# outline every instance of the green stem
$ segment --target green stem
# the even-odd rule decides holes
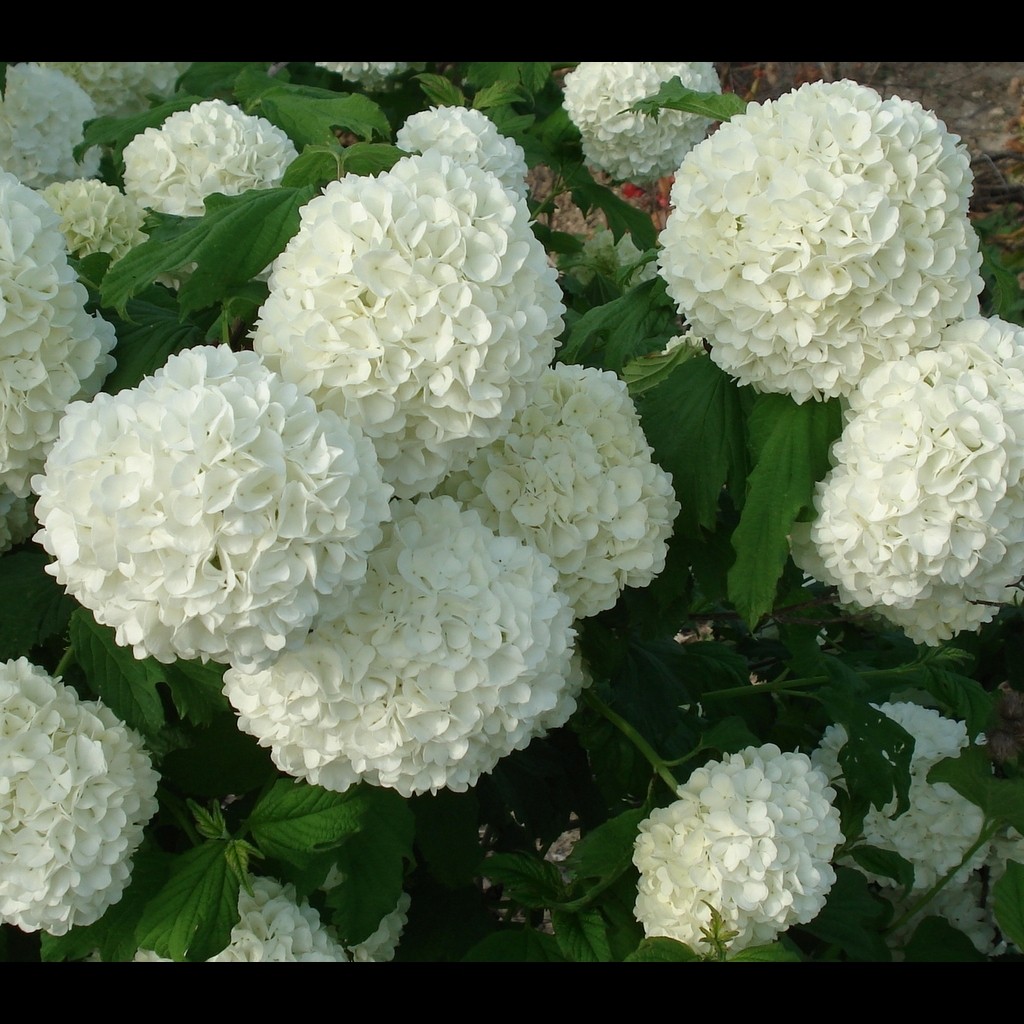
[[[73,646],[69,645],[63,654],[54,670],[53,675],[54,678],[62,678],[66,673],[70,665],[75,659],[74,650]]]
[[[761,683],[710,691],[701,694],[700,698],[701,702],[725,698],[761,695],[768,693],[777,693],[809,688],[822,685],[832,681],[828,674],[791,680],[781,677],[771,682]],[[864,680],[890,677],[896,675],[920,671],[920,664],[916,664],[885,669],[861,671],[857,673]]]
[[[600,700],[592,690],[584,690],[584,698],[588,704],[624,734],[650,764],[675,795],[679,785],[669,769],[667,763],[659,756],[645,739],[638,733],[634,727]]]

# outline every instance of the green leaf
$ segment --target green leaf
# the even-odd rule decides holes
[[[585,214],[596,208],[603,213],[616,241],[625,233],[629,233],[640,251],[652,248],[657,244],[657,232],[649,214],[628,203],[608,187],[595,181],[582,164],[564,171],[564,179],[571,192],[574,201]],[[676,306],[671,303],[673,314]]]
[[[207,663],[179,659],[175,663],[163,666],[163,676],[170,690],[172,699],[181,717],[199,726],[208,726],[218,714],[230,711],[230,705],[223,691],[224,666],[213,662]]]
[[[789,553],[789,532],[802,513],[811,507],[815,483],[829,471],[829,447],[841,430],[842,413],[839,401],[795,403],[788,395],[762,394],[755,400],[749,428],[755,459],[739,524],[732,537],[737,557],[729,573],[730,598],[751,629],[774,605],[776,587]]]
[[[136,660],[130,649],[118,646],[111,628],[97,623],[86,609],[78,609],[70,619],[70,637],[77,660],[94,690],[107,706],[122,720],[145,735],[156,735],[165,725],[164,709],[156,686],[163,678],[161,668],[154,659]]]
[[[858,846],[851,851],[852,858],[864,872],[892,879],[907,892],[914,886],[914,866],[908,861],[896,852],[868,846]]]
[[[439,75],[427,73],[422,73],[413,76],[419,82],[429,105],[448,107],[464,106],[465,102],[465,97],[461,89],[445,77]]]
[[[539,962],[566,962],[559,949],[557,941],[553,936],[527,928],[516,927],[494,933],[477,944],[462,958],[462,962],[508,962],[512,963]]]
[[[633,846],[638,834],[638,825],[646,815],[642,808],[628,810],[610,819],[588,833],[580,839],[564,862],[564,867],[574,878],[594,880],[600,884],[607,884],[632,866]]]
[[[263,115],[286,132],[299,149],[307,145],[326,144],[336,139],[336,131],[348,132],[369,143],[373,138],[390,139],[391,132],[387,117],[378,105],[363,94],[345,94],[309,86],[283,85],[268,90],[260,96],[260,107]]]
[[[657,117],[662,109],[676,110],[695,114],[709,118],[714,121],[727,121],[733,116],[746,110],[748,104],[734,93],[715,93],[695,91],[684,86],[677,76],[661,86],[657,93],[633,104],[629,109],[633,111]]]
[[[889,962],[893,957],[881,934],[892,915],[892,905],[872,893],[866,878],[856,869],[840,867],[836,869],[837,880],[829,893],[825,907],[810,923],[802,927],[825,942],[839,946],[850,960],[873,962]]]
[[[1024,865],[1014,861],[1008,861],[1004,875],[993,886],[993,908],[996,920],[1003,935],[1019,949],[1024,951]]]
[[[607,931],[607,927],[600,912],[593,908],[575,912],[553,909],[551,915],[552,924],[559,948],[569,962],[609,962],[612,958]]]
[[[165,215],[154,219],[158,227],[149,240],[130,251],[107,271],[102,288],[102,303],[124,313],[127,301],[162,274],[168,274],[195,262],[198,266],[178,292],[182,314],[213,304],[233,287],[240,286],[264,270],[282,250],[299,226],[299,209],[313,197],[315,189],[309,186],[302,188],[278,188],[249,191],[237,196],[212,195],[206,198],[203,218],[178,218]]]
[[[626,962],[700,962],[701,958],[699,954],[680,941],[666,937],[654,937],[643,940],[635,951],[625,958]]]
[[[672,475],[674,489],[682,506],[675,529],[693,535],[699,527],[712,531],[716,528],[720,494],[727,482],[734,493],[741,493],[747,474],[746,428],[743,407],[745,397],[725,373],[708,358],[696,356],[675,367],[661,385],[645,395],[639,405],[644,430],[659,465]]]
[[[264,75],[269,66],[268,62],[201,61],[192,63],[179,80],[179,88],[197,93],[203,98],[214,97],[230,100],[234,98],[235,84],[250,69],[256,73]]]
[[[466,81],[480,89],[500,83],[506,83],[514,86],[521,85],[528,93],[532,94],[542,89],[549,79],[552,65],[548,62],[470,62],[466,72]]]
[[[749,947],[727,957],[729,962],[803,962],[802,957],[780,941],[768,944]]]
[[[959,793],[982,809],[987,819],[1010,825],[1019,832],[1024,832],[1024,778],[1005,779],[992,776],[992,765],[984,747],[972,746],[961,751],[959,757],[947,758],[932,767],[926,779],[931,783],[946,782]]]
[[[12,551],[0,558],[0,607],[4,608],[0,620],[0,660],[8,660],[28,655],[36,645],[64,633],[77,604],[45,569],[51,560],[47,554],[35,547]]]
[[[145,908],[136,932],[138,947],[153,950],[160,955],[179,961],[187,958],[194,961],[205,960],[223,950],[229,943],[231,930],[238,919],[238,882],[228,867],[225,842],[207,841],[175,858],[167,881]]]
[[[700,355],[698,351],[690,346],[683,344],[677,346],[667,354],[662,351],[650,353],[632,360],[624,365],[621,375],[628,387],[630,395],[636,399],[667,381],[675,369],[685,362]]]
[[[987,962],[987,958],[978,951],[966,935],[952,926],[947,920],[935,917],[927,917],[921,921],[903,950],[905,962]]]
[[[500,884],[504,886],[506,896],[518,904],[531,909],[542,909],[565,900],[567,893],[566,887],[557,865],[538,857],[520,853],[498,853],[488,858],[482,867],[483,874],[494,884]]]
[[[480,90],[473,99],[473,108],[482,111],[490,108],[504,106],[521,101],[525,98],[517,87],[507,82],[498,82]]]
[[[443,884],[453,888],[471,883],[484,856],[479,837],[479,802],[474,790],[456,794],[446,788],[434,794],[424,794],[413,798],[411,803],[416,825],[416,850],[434,878]]]
[[[343,175],[344,148],[336,141],[328,143],[306,146],[302,151],[288,166],[281,181],[281,186],[299,188],[309,186],[319,188],[328,183],[340,179]]]

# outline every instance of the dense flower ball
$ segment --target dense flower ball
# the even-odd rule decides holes
[[[696,331],[713,342],[712,359],[734,377],[760,391],[788,393],[798,402],[849,394],[874,366],[935,343],[938,332],[956,318],[977,315],[981,288],[979,242],[967,216],[972,179],[967,151],[931,112],[896,97],[885,100],[868,87],[841,81],[808,84],[776,101],[750,105],[687,155],[677,173],[659,259],[669,293]]]
[[[691,113],[664,109],[658,117],[632,112],[628,108],[636,102],[656,93],[663,85],[678,76],[685,87],[702,92],[721,92],[721,84],[712,62],[629,62],[583,61],[564,78],[564,107],[581,134],[584,155],[589,163],[618,180],[649,181],[673,174],[686,154],[706,136],[711,120]]]
[[[148,238],[141,228],[147,212],[117,188],[94,179],[76,179],[50,185],[40,194],[60,217],[60,226],[67,242],[68,252],[79,258],[98,252],[110,253],[114,262],[135,246]]]
[[[99,317],[86,314],[87,292],[68,263],[66,247],[57,216],[39,194],[18,181],[14,176],[0,171],[0,484],[23,498],[29,494],[29,478],[39,470],[57,434],[59,421],[70,401],[94,395],[114,365],[110,353],[116,343],[113,327]]]
[[[8,65],[4,92],[0,100],[0,169],[12,174],[29,187],[42,188],[56,181],[95,176],[99,168],[99,151],[93,146],[79,163],[74,157],[73,150],[84,138],[84,122],[97,116],[96,106],[85,91],[72,79],[58,70],[31,63]]]
[[[614,373],[575,365],[559,364],[545,371],[530,404],[518,415],[503,438],[478,452],[466,471],[447,478],[442,488],[478,512],[485,523],[501,535],[522,537],[551,558],[577,618],[588,617],[613,606],[625,587],[646,587],[664,568],[672,525],[680,509],[672,488],[671,477],[652,461],[653,454],[626,386]]]
[[[919,893],[928,889],[941,877],[959,865],[968,850],[979,836],[984,822],[984,812],[946,783],[929,783],[927,773],[939,761],[959,755],[969,744],[965,723],[943,717],[938,711],[908,702],[876,704],[877,709],[906,730],[915,739],[910,771],[909,809],[894,817],[897,806],[895,798],[881,810],[871,806],[863,823],[864,840],[870,847],[898,853],[914,867],[914,889]],[[820,745],[813,755],[814,762],[836,786],[844,785],[838,755],[848,738],[845,726],[833,725],[825,731]],[[956,876],[962,882],[984,862],[991,848],[987,845],[978,850]],[[872,880],[883,886],[894,887],[897,883],[891,878],[869,875]]]
[[[727,927],[739,933],[729,948],[735,952],[752,945],[770,942],[792,925],[810,922],[822,909],[836,877],[830,863],[836,847],[843,842],[838,811],[833,805],[835,793],[825,777],[804,754],[783,752],[773,744],[749,748],[699,768],[678,791],[679,801],[654,811],[640,826],[632,860],[640,872],[635,914],[648,936],[667,936],[698,948],[702,929],[710,924],[712,906],[720,913]]]
[[[526,175],[528,170],[523,149],[515,141],[500,134],[494,123],[481,111],[459,107],[432,107],[409,116],[396,134],[395,144],[406,152],[422,154],[428,150],[435,150],[449,156],[458,164],[476,166],[495,174],[506,188],[525,199],[527,192]]]
[[[422,70],[425,66],[425,62],[316,62],[316,66],[340,75],[347,81],[358,83],[368,89],[380,89],[389,85],[391,79],[411,69]]]
[[[158,808],[155,796],[158,778],[138,736],[101,703],[81,700],[73,690],[23,658],[0,665],[0,920],[26,930],[62,935],[75,926],[92,924],[121,897],[131,875],[133,856],[142,839],[143,828]]]
[[[526,203],[507,192],[495,176],[476,167],[462,167],[441,153],[431,151],[399,160],[391,170],[374,177],[348,176],[331,184],[302,209],[300,229],[276,261],[254,336],[254,346],[272,368],[310,393],[318,404],[359,425],[374,442],[387,480],[401,497],[414,497],[435,487],[450,471],[463,468],[476,449],[502,435],[553,356],[564,310],[555,271],[531,229]]]
[[[204,199],[215,193],[233,196],[251,189],[265,189],[279,185],[286,169],[298,153],[286,134],[266,119],[246,114],[240,109],[221,100],[207,100],[170,115],[159,128],[148,128],[133,139],[123,150],[125,193],[140,205],[165,213],[183,216],[201,216],[204,212]]]
[[[572,656],[572,614],[549,559],[521,541],[495,535],[477,515],[445,497],[393,503],[393,518],[382,544],[371,555],[366,583],[344,617],[320,624],[300,649],[283,654],[270,668],[253,674],[231,669],[225,675],[225,692],[239,714],[239,726],[269,748],[280,770],[335,791],[344,791],[361,780],[395,789],[404,796],[447,788],[464,792],[504,756],[527,745],[533,737],[564,723],[573,712],[584,675]]]
[[[39,495],[36,513],[42,527],[36,538],[57,561],[47,570],[102,622],[115,628],[118,643],[168,663],[178,657],[250,664],[269,658],[288,643],[299,643],[320,611],[338,611],[365,573],[367,553],[379,541],[390,495],[368,440],[329,413],[318,414],[310,399],[269,371],[252,352],[234,353],[225,346],[184,350],[136,388],[71,406],[61,424],[60,437],[34,486]]]
[[[149,107],[149,95],[164,96],[173,93],[176,80],[188,66],[188,62],[158,61],[136,61],[82,62],[60,61],[56,62],[40,62],[43,66],[56,68],[77,82],[91,98],[99,116],[123,117],[144,111]]]
[[[997,602],[1010,600],[1010,588],[1024,573],[1024,329],[993,317],[955,323],[940,335],[942,346],[875,368],[851,397],[848,421],[831,454],[834,467],[816,489],[814,522],[796,525],[791,538],[796,562],[821,581],[838,586],[841,601],[875,609],[903,628],[913,640],[933,645],[994,618]]]

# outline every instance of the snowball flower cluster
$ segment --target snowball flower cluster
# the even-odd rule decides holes
[[[100,621],[115,628],[117,643],[167,663],[179,657],[254,663],[303,638],[322,607],[338,610],[365,573],[367,553],[379,540],[390,497],[368,440],[329,413],[319,414],[310,399],[266,369],[253,352],[234,353],[226,346],[187,349],[137,387],[70,406],[43,474],[32,481],[39,496],[36,512],[41,528],[35,539],[57,560],[47,569]]]
[[[420,154],[432,149],[449,156],[458,164],[477,166],[496,175],[507,189],[524,198],[527,193],[526,177],[528,170],[523,149],[515,141],[500,134],[494,123],[482,111],[460,107],[432,107],[409,116],[396,134],[395,144],[406,152]]]
[[[94,395],[114,365],[110,353],[116,343],[113,327],[99,317],[86,314],[87,293],[68,264],[66,247],[57,216],[39,194],[18,181],[13,175],[0,171],[0,484],[22,498],[28,495],[31,474],[38,472],[57,434],[59,421],[70,401]]]
[[[729,948],[734,952],[773,940],[790,926],[809,922],[821,911],[836,877],[830,863],[836,847],[843,842],[834,789],[804,754],[783,752],[773,743],[749,748],[699,768],[678,791],[679,800],[667,807],[657,809],[640,824],[632,860],[640,873],[635,913],[647,936],[668,936],[698,949],[702,929],[710,925],[712,906],[720,913],[727,927],[739,933]]]
[[[527,204],[504,189],[494,175],[472,166],[463,167],[437,151],[402,159],[377,177],[348,176],[331,184],[302,209],[300,228],[276,261],[253,339],[255,348],[273,369],[311,394],[317,404],[360,426],[374,442],[386,478],[400,497],[413,497],[434,488],[449,471],[463,468],[476,449],[502,435],[553,356],[564,310],[555,271],[531,229]]]
[[[721,85],[713,62],[632,62],[582,61],[565,77],[563,104],[570,118],[581,133],[583,152],[589,164],[608,173],[616,180],[647,182],[673,174],[686,154],[706,136],[711,120],[696,114],[664,109],[657,117],[630,111],[633,104],[658,92],[661,86],[678,76],[685,87],[701,92],[721,93]]]
[[[380,89],[389,85],[391,79],[411,69],[421,70],[426,66],[424,62],[316,62],[316,66],[342,76],[345,80],[357,83],[368,89]]]
[[[278,186],[288,166],[297,156],[297,151],[286,134],[266,119],[244,113],[240,108],[215,99],[196,103],[187,110],[174,113],[158,128],[148,128],[133,139],[123,150],[125,193],[140,205],[165,213],[183,216],[203,216],[205,199],[215,192],[231,196],[253,189],[264,189]]]
[[[998,608],[988,602],[1009,601],[1009,589],[1024,573],[1024,328],[993,318],[957,322],[940,335],[942,347],[879,366],[865,377],[850,403],[847,423],[831,454],[833,469],[817,486],[814,502],[816,519],[793,529],[792,544],[795,561],[818,579],[837,586],[841,601],[875,609],[899,626],[915,641],[933,645],[993,618]]]
[[[863,825],[864,840],[868,846],[898,853],[914,866],[914,889],[919,893],[929,888],[942,876],[959,865],[964,855],[979,836],[984,820],[983,811],[945,783],[928,783],[928,771],[941,760],[958,756],[969,744],[965,723],[943,717],[938,711],[908,702],[873,705],[911,735],[915,744],[910,769],[909,809],[895,818],[896,799],[881,809],[870,807]],[[837,756],[849,737],[843,725],[832,725],[825,731],[820,745],[813,755],[814,764],[827,774],[835,786],[843,786],[842,771]],[[957,877],[961,882],[983,863],[989,850],[987,846],[978,850]],[[872,880],[884,886],[896,886],[895,880],[871,875]]]
[[[478,452],[466,471],[451,475],[442,487],[477,512],[496,533],[523,538],[550,557],[559,574],[559,586],[567,595],[579,619],[612,607],[625,587],[646,587],[664,568],[672,525],[680,509],[672,488],[671,477],[656,464],[625,384],[614,373],[575,365],[559,364],[545,371],[530,404],[518,415],[503,438]]]
[[[142,839],[143,829],[158,807],[155,796],[158,779],[139,737],[99,702],[80,700],[75,691],[22,658],[0,664],[0,920],[26,930],[62,935],[75,926],[92,924],[119,900],[130,879],[133,856]]]
[[[42,191],[42,196],[60,217],[60,226],[70,253],[79,258],[98,252],[110,253],[114,262],[148,238],[141,228],[146,215],[145,210],[117,188],[94,179],[75,179],[70,181],[54,183]]]
[[[383,543],[371,554],[366,582],[344,617],[320,624],[301,648],[284,654],[268,669],[249,673],[233,669],[224,674],[225,693],[239,714],[239,726],[269,748],[280,770],[337,792],[362,781],[395,789],[405,797],[445,788],[464,792],[504,756],[569,719],[584,678],[572,655],[572,614],[548,558],[520,541],[495,535],[473,511],[463,510],[450,498],[395,501]]]
[[[99,168],[99,151],[93,146],[80,162],[75,160],[72,149],[84,139],[84,122],[97,116],[96,106],[85,91],[72,79],[57,69],[44,67],[34,63],[8,65],[4,93],[0,100],[0,169],[12,174],[29,187],[42,188],[56,181],[95,176]]]
[[[57,62],[39,62],[44,66],[58,69],[78,83],[92,99],[99,116],[125,117],[148,109],[148,95],[165,96],[173,93],[177,79],[188,66],[189,62],[157,61],[138,61],[82,62],[61,61]]]
[[[670,194],[673,208],[661,237],[660,270],[671,296],[696,331],[713,342],[712,359],[739,381],[761,391],[788,393],[798,402],[849,394],[873,367],[935,343],[938,332],[955,319],[977,315],[981,288],[979,242],[967,216],[972,179],[967,151],[931,112],[896,97],[884,100],[869,87],[843,81],[807,84],[773,102],[751,104],[685,157]]]

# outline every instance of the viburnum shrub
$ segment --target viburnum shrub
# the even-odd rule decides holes
[[[997,216],[977,219],[968,151],[934,111],[850,81],[814,82],[762,103],[735,95],[713,62],[27,62],[0,67],[0,959],[19,961],[831,961],[1020,960],[1024,946],[1024,618],[1024,335],[1019,257],[996,243]],[[672,202],[648,215],[645,189]]]

